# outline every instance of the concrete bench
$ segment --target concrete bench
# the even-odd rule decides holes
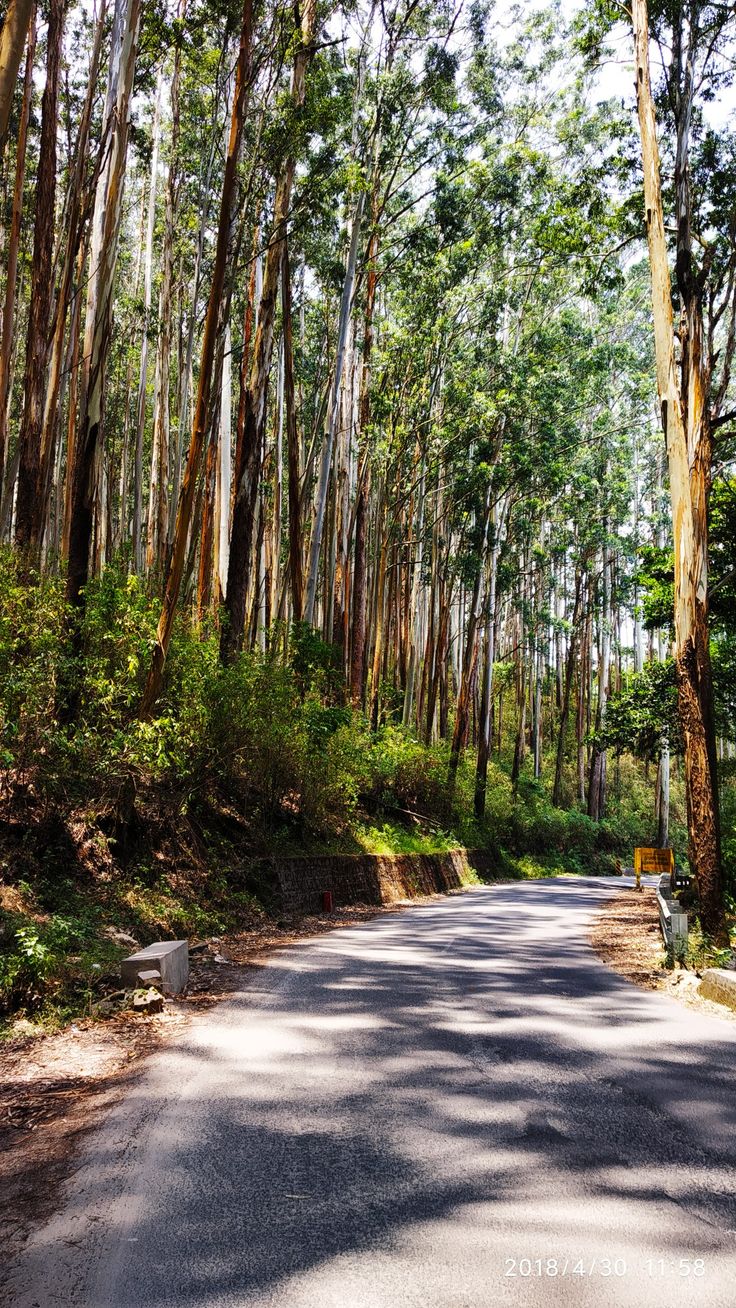
[[[121,966],[122,981],[129,986],[137,986],[147,974],[156,971],[160,974],[160,987],[165,993],[174,994],[180,993],[186,988],[188,981],[188,942],[183,940],[158,942],[152,944],[123,960]]]

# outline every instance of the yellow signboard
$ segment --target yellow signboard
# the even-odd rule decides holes
[[[634,853],[634,869],[636,880],[636,889],[641,889],[641,874],[647,874],[660,875],[664,874],[673,875],[675,866],[673,849],[667,848],[635,848]]]

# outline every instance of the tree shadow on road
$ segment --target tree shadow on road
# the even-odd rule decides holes
[[[519,887],[502,887],[396,916],[322,938],[272,962],[270,984],[256,998],[246,993],[194,1028],[186,1044],[160,1053],[127,1102],[123,1125],[141,1111],[136,1163],[115,1197],[120,1137],[113,1129],[91,1142],[78,1203],[80,1213],[102,1206],[106,1216],[97,1233],[103,1260],[115,1259],[115,1308],[276,1303],[298,1276],[327,1277],[313,1308],[332,1303],[328,1268],[349,1268],[360,1255],[401,1259],[406,1245],[447,1225],[461,1283],[467,1248],[521,1256],[545,1255],[554,1232],[556,1248],[614,1249],[644,1224],[641,1247],[657,1256],[729,1251],[736,1222],[733,1060],[736,1043],[730,1032],[658,995],[639,992],[595,959],[580,928],[592,905],[590,884],[562,881],[524,887],[524,914],[519,911]],[[90,1308],[107,1306],[100,1288],[112,1273],[106,1264],[89,1300]],[[42,1256],[56,1236],[50,1229],[36,1247]]]

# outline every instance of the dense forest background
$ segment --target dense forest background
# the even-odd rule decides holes
[[[107,957],[106,923],[148,935],[223,929],[261,910],[244,866],[250,854],[320,850],[413,851],[472,844],[493,852],[501,875],[617,870],[638,844],[671,844],[685,862],[689,798],[673,619],[676,591],[668,454],[662,432],[647,231],[630,19],[616,5],[448,4],[441,0],[292,4],[186,0],[12,0],[0,36],[0,261],[4,290],[0,336],[0,844],[0,1005],[42,1009],[52,992],[73,993]],[[649,8],[666,237],[683,304],[697,303],[707,364],[709,638],[725,906],[736,888],[736,492],[731,364],[736,334],[736,139],[729,128],[735,23],[723,6],[678,2]],[[688,275],[680,216],[687,209]],[[672,348],[686,358],[682,325]]]

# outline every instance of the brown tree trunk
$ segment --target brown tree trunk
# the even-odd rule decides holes
[[[23,211],[23,201],[26,158],[27,136],[33,93],[33,68],[36,44],[35,20],[30,30],[25,70],[24,89],[18,131],[15,178],[6,270],[6,278],[2,320],[2,339],[0,343],[0,488],[3,484],[7,446],[8,406],[11,385],[11,368],[12,350],[15,322],[15,305],[18,258]]]
[[[285,242],[282,269],[282,305],[284,348],[284,397],[287,439],[288,480],[289,552],[289,567],[292,607],[292,621],[298,623],[302,621],[303,607],[303,561],[302,526],[300,500],[300,466],[295,395],[293,345],[291,277],[287,242]]]
[[[88,290],[88,319],[85,325],[85,374],[78,435],[74,450],[74,465],[69,471],[71,499],[66,597],[69,604],[78,608],[83,605],[83,592],[88,579],[93,536],[97,465],[101,455],[103,390],[111,336],[114,285],[128,142],[130,101],[136,59],[141,0],[129,0],[115,9],[107,120],[111,127],[109,157],[99,182],[90,259],[93,265]],[[75,645],[79,637],[79,623],[74,623]],[[68,711],[74,712],[74,704],[68,704]]]
[[[171,86],[171,107],[172,123],[169,168],[165,196],[164,240],[163,246],[159,328],[157,351],[157,383],[154,414],[153,443],[157,473],[156,495],[151,504],[149,514],[146,565],[148,570],[163,570],[169,531],[168,512],[169,449],[170,439],[170,366],[172,331],[173,249],[175,221],[178,209],[179,171],[181,44],[177,43]],[[186,0],[181,0],[178,14],[183,15]]]
[[[659,152],[650,75],[647,0],[633,0],[632,11],[647,228],[651,274],[657,384],[668,453],[675,550],[675,636],[680,724],[683,733],[690,856],[697,880],[703,929],[721,943],[728,941],[724,915],[716,750],[708,614],[708,503],[713,445],[709,411],[709,376],[703,353],[702,289],[692,267],[687,160],[689,114],[678,138],[676,177],[678,231],[677,274],[684,315],[679,329],[680,349],[679,374],[675,343],[671,281],[665,233]]]
[[[351,639],[350,687],[353,705],[359,706],[362,702],[365,673],[366,621],[367,615],[367,523],[370,488],[370,455],[367,446],[362,446],[355,514],[354,554],[352,592],[353,609]],[[378,232],[374,221],[367,253],[367,280],[363,335],[363,350],[358,424],[363,441],[367,440],[367,428],[370,415],[370,372],[374,333],[374,320],[377,279]]]
[[[566,660],[558,732],[555,774],[552,796],[552,804],[559,807],[561,802],[565,748],[573,679],[575,666],[577,632],[581,603],[582,581],[582,572],[579,568],[576,573],[574,606],[570,630],[569,643]]]
[[[471,685],[476,666],[478,650],[478,630],[483,573],[485,569],[492,510],[493,483],[489,480],[484,507],[483,538],[478,569],[475,578],[467,624],[464,654],[457,700],[455,721],[449,765],[448,782],[450,792],[454,788],[460,757],[466,745],[468,735]]]
[[[41,444],[46,370],[49,348],[48,328],[52,295],[52,272],[56,187],[56,146],[59,73],[65,9],[64,0],[50,0],[48,32],[46,81],[42,101],[42,124],[35,201],[34,238],[25,375],[25,400],[20,436],[20,459],[16,508],[16,544],[20,550],[27,551],[34,562],[38,561],[42,529],[46,518],[46,498],[41,455]]]
[[[526,750],[527,685],[526,652],[522,644],[520,648],[521,668],[519,677],[518,700],[518,722],[511,776],[512,786],[516,791]]]
[[[201,526],[200,531],[199,564],[197,588],[197,612],[199,624],[203,623],[211,607],[213,599],[213,550],[215,538],[215,504],[220,431],[219,410],[218,406],[213,406],[210,417],[210,429],[206,455]]]
[[[32,0],[9,0],[0,37],[0,150],[4,146],[22,55],[29,29],[34,5]]]
[[[46,386],[41,444],[41,467],[40,480],[42,503],[48,505],[59,423],[59,410],[63,403],[66,317],[73,295],[75,267],[79,271],[78,284],[82,281],[79,257],[84,240],[89,194],[93,193],[106,148],[103,140],[88,189],[85,185],[90,134],[106,21],[107,5],[105,0],[98,13],[89,71],[89,82],[74,149],[74,166],[66,200],[67,228],[61,282],[57,298],[51,357]],[[79,311],[80,289],[76,293],[74,310]],[[45,509],[40,534],[45,531]]]
[[[186,552],[209,411],[220,302],[224,292],[231,219],[237,184],[237,167],[240,153],[250,76],[252,23],[252,0],[244,0],[230,132],[221,199],[216,251],[204,330],[197,397],[191,440],[182,482],[162,608],[152,660],[140,708],[140,717],[149,718],[162,688],[164,670],[186,558]]]
[[[295,157],[286,157],[277,183],[272,231],[268,249],[247,391],[241,393],[242,410],[239,414],[235,464],[235,488],[225,610],[220,646],[220,657],[224,663],[232,661],[240,651],[243,645],[249,579],[251,570],[253,534],[266,416],[266,399],[272,360],[275,311],[280,282],[284,248],[296,163]],[[300,41],[295,54],[292,82],[292,101],[297,111],[303,109],[306,92],[306,73],[314,52],[313,41],[316,19],[316,0],[306,0],[302,15]]]

